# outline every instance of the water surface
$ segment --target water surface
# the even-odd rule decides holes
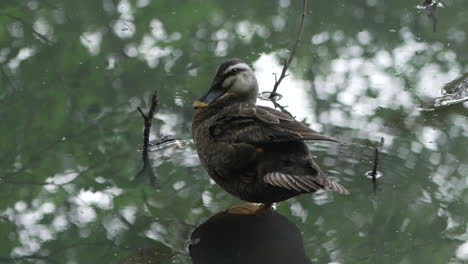
[[[188,249],[192,232],[211,217],[240,202],[212,182],[200,164],[191,139],[192,102],[206,91],[218,64],[228,57],[240,57],[253,66],[263,92],[270,91],[295,38],[302,6],[300,1],[239,1],[197,0],[191,1],[65,0],[25,0],[0,2],[0,238],[0,263],[170,263],[192,263]],[[317,161],[329,175],[337,178],[352,193],[347,197],[328,192],[305,195],[279,204],[276,211],[289,227],[299,229],[306,258],[314,263],[461,263],[468,261],[468,147],[467,101],[428,111],[420,110],[432,106],[445,84],[468,72],[467,31],[468,3],[464,0],[447,0],[438,12],[437,32],[433,32],[432,21],[423,10],[417,9],[418,1],[331,1],[309,1],[304,32],[289,74],[280,87],[281,103],[300,120],[329,136],[339,139],[342,143],[308,143]],[[157,178],[156,186],[151,186],[146,178],[135,178],[142,166],[141,153],[143,122],[135,107],[147,108],[149,97],[155,88],[159,92],[160,102],[153,124],[152,139],[168,136],[187,142],[184,148],[167,147],[149,154]],[[372,170],[374,147],[381,137],[385,138],[376,195],[366,172]],[[258,101],[264,105],[272,105],[267,101]]]

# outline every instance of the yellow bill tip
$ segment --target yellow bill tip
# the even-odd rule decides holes
[[[203,108],[208,106],[209,105],[205,103],[197,100],[197,101],[194,102],[193,105],[194,108]]]

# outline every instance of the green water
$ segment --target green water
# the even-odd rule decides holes
[[[217,67],[225,58],[238,57],[253,65],[262,91],[269,91],[296,37],[303,1],[140,0],[136,1],[100,0],[41,0],[25,1],[2,0],[0,7],[0,263],[191,263],[188,247],[191,233],[212,216],[240,202],[212,182],[200,164],[191,139],[192,102],[205,92]],[[338,139],[344,143],[309,143],[315,159],[329,175],[337,178],[352,194],[346,197],[327,192],[305,195],[280,203],[276,210],[301,234],[305,254],[312,263],[468,263],[468,127],[466,102],[427,111],[421,111],[431,106],[445,84],[468,72],[468,2],[464,0],[446,0],[438,12],[437,32],[432,32],[432,22],[425,12],[416,8],[420,1],[395,0],[344,1],[310,0],[302,39],[288,76],[278,90],[288,110],[313,128]],[[152,138],[167,135],[189,142],[185,149],[168,148],[150,153],[157,180],[154,188],[146,178],[135,178],[143,164],[139,149],[142,143],[143,122],[135,107],[147,109],[149,96],[155,88],[159,93],[160,103],[153,122]],[[381,137],[385,138],[376,195],[365,173],[371,170],[375,145]],[[145,248],[149,253],[140,259],[128,257],[140,254]],[[220,240],[218,245],[231,247],[231,241]]]

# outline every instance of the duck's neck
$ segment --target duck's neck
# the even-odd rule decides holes
[[[257,95],[254,96],[250,94],[246,95],[230,94],[226,94],[226,95],[218,99],[214,104],[210,105],[216,108],[223,108],[230,105],[235,104],[246,103],[250,104],[255,105],[257,100]]]
[[[223,108],[231,106],[237,104],[249,104],[256,105],[256,97],[251,99],[244,97],[231,94],[227,94],[214,102],[210,104],[206,107],[197,109],[194,116],[193,122],[196,124],[213,116],[218,114]]]

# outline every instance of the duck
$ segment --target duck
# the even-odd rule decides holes
[[[211,179],[228,193],[248,203],[232,207],[229,212],[233,214],[242,214],[247,215],[258,214],[268,209],[274,204],[302,194],[313,193],[319,190],[329,190],[346,195],[350,192],[334,179],[327,176],[313,160],[312,155],[304,141],[308,140],[335,141],[335,139],[325,136],[296,120],[291,116],[275,109],[256,104],[258,93],[258,83],[252,68],[239,58],[231,58],[224,61],[218,68],[207,92],[192,104],[195,109],[192,121],[192,135],[194,143],[201,165],[205,168]]]

